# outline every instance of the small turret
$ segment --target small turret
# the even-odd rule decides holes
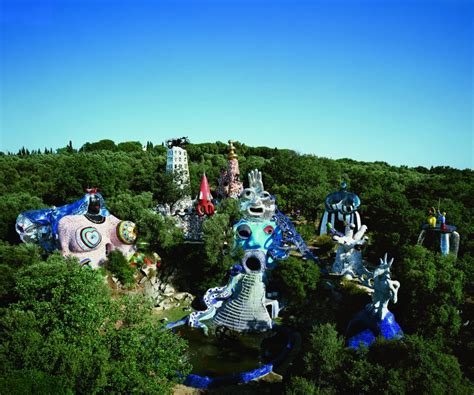
[[[240,195],[243,190],[243,184],[240,180],[240,175],[238,159],[233,141],[229,140],[228,143],[229,143],[228,162],[227,168],[222,169],[220,177],[218,183],[218,198],[226,198],[228,197],[237,199]]]
[[[230,160],[238,159],[238,157],[235,151],[235,146],[234,148],[233,141],[231,140],[228,141],[229,145],[229,149],[228,158]]]

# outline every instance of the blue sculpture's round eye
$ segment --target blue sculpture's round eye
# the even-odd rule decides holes
[[[249,226],[245,224],[243,224],[239,226],[238,227],[236,231],[237,231],[237,235],[238,235],[240,239],[249,239],[252,233],[252,232]]]
[[[248,200],[253,200],[255,197],[255,193],[252,189],[248,188],[244,190],[243,190],[240,196],[240,198]]]

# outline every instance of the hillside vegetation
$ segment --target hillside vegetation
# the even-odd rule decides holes
[[[474,290],[474,171],[443,167],[423,168],[394,167],[382,162],[369,163],[347,159],[333,160],[310,155],[300,155],[290,150],[236,144],[242,180],[247,184],[246,173],[255,167],[262,171],[265,188],[276,196],[278,209],[294,217],[303,236],[312,244],[318,246],[317,227],[324,211],[324,197],[346,181],[350,190],[360,195],[362,221],[369,229],[370,244],[363,254],[373,264],[386,252],[395,259],[392,272],[401,283],[398,303],[390,307],[407,336],[400,342],[379,342],[364,353],[356,353],[344,347],[342,335],[353,314],[368,302],[367,295],[347,294],[336,304],[318,272],[308,276],[307,262],[291,258],[273,273],[277,290],[294,300],[285,314],[293,317],[291,324],[304,338],[300,359],[288,370],[281,390],[289,394],[334,393],[472,393],[474,342],[472,334]],[[182,193],[165,172],[166,148],[148,143],[144,151],[138,142],[114,143],[108,139],[74,149],[71,144],[55,153],[28,152],[23,149],[17,154],[0,154],[0,336],[0,393],[17,388],[19,393],[110,392],[133,392],[158,393],[169,392],[180,377],[176,372],[188,373],[190,367],[181,356],[185,344],[171,333],[158,331],[159,325],[150,320],[147,304],[135,297],[120,303],[113,300],[99,273],[78,269],[72,261],[55,254],[48,257],[37,247],[21,244],[14,227],[17,215],[24,210],[67,204],[82,197],[85,186],[98,187],[113,215],[138,223],[140,238],[162,256],[164,265],[177,267],[181,273],[180,286],[200,296],[210,286],[223,285],[230,259],[222,253],[222,246],[227,240],[222,231],[237,215],[235,203],[225,202],[205,228],[206,242],[202,246],[184,244],[180,232],[167,221],[150,210],[159,203],[174,202]],[[456,225],[461,236],[458,260],[440,256],[439,252],[414,245],[430,206],[438,207],[447,212],[447,223]],[[227,163],[227,144],[217,143],[187,145],[192,195],[197,195],[202,174],[206,172],[212,191],[216,189],[219,172]],[[273,391],[263,386],[260,391]]]

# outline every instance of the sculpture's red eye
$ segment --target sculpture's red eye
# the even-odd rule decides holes
[[[265,233],[270,235],[273,234],[274,230],[274,228],[270,225],[269,225],[265,227],[264,230]]]

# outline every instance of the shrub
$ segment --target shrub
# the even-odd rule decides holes
[[[174,383],[179,382],[178,372],[186,375],[189,371],[189,366],[184,357],[185,343],[171,332],[162,330],[161,326],[154,321],[149,307],[141,297],[113,300],[102,276],[96,271],[80,267],[75,259],[66,259],[55,253],[47,261],[28,266],[18,272],[16,278],[17,303],[11,304],[0,319],[0,334],[2,341],[0,348],[0,393],[95,393],[99,392],[132,393],[170,393]]]
[[[114,250],[110,252],[110,253],[105,264],[106,269],[112,273],[123,285],[128,286],[134,284],[134,275],[136,271],[129,263],[123,254],[118,250]]]

